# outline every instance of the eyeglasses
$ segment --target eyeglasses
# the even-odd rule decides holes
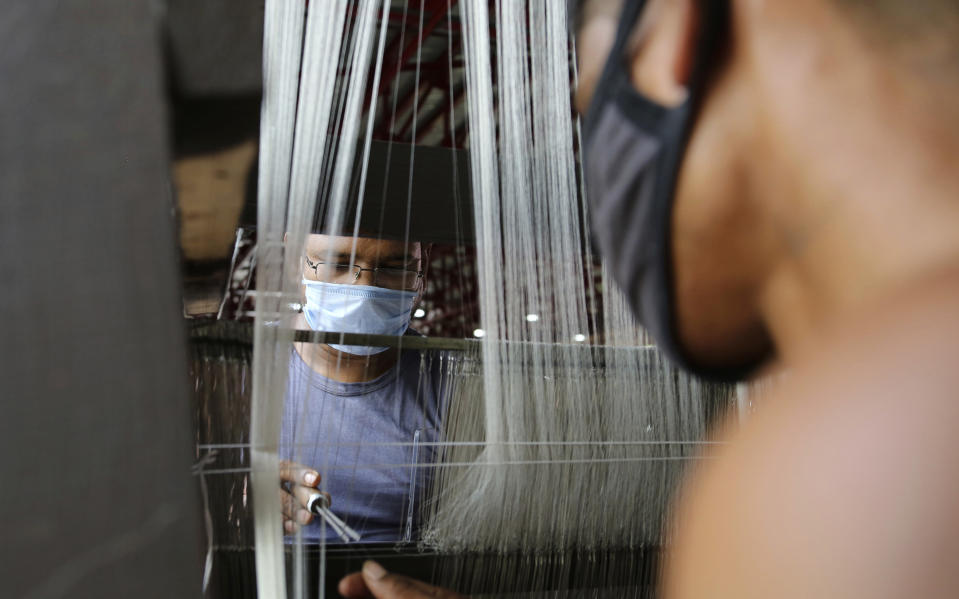
[[[423,276],[423,272],[392,267],[363,268],[357,265],[330,263],[319,261],[313,261],[307,256],[306,261],[308,267],[312,270],[316,280],[324,282],[347,282],[351,285],[358,280],[362,272],[367,271],[372,273],[372,285],[397,290],[417,290],[418,282]]]

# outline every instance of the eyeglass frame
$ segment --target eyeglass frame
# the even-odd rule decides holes
[[[378,271],[385,269],[405,272],[415,274],[417,285],[423,278],[426,271],[420,270],[413,270],[401,268],[389,267],[364,268],[358,265],[354,264],[353,265],[340,263],[328,262],[318,260],[314,262],[310,260],[309,256],[304,256],[307,266],[312,269],[317,276],[316,270],[321,265],[331,265],[335,267],[346,267],[354,271],[353,279],[350,284],[355,284],[364,271],[372,272],[374,281],[376,281]],[[402,289],[405,291],[413,291],[415,287],[408,289]]]

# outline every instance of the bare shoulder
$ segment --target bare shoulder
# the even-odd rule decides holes
[[[876,308],[833,337],[816,357],[797,367],[779,389],[772,392],[754,418],[689,481],[677,512],[677,535],[666,577],[666,597],[951,597],[959,597],[959,278],[934,282]]]

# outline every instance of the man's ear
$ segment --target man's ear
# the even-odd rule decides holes
[[[422,269],[425,274],[428,269],[432,249],[434,248],[432,243],[421,244],[421,257]]]
[[[425,243],[419,242],[420,248],[420,270],[423,273],[419,280],[420,285],[413,303],[413,310],[421,303],[425,294],[430,259],[430,255],[432,248],[432,243]]]
[[[632,52],[631,67],[631,79],[637,90],[647,97],[667,107],[677,106],[685,100],[699,34],[702,10],[697,0],[651,0],[643,16]]]
[[[427,280],[429,273],[429,268],[431,252],[433,247],[433,243],[428,243],[426,244],[421,244],[421,250],[420,254],[421,268],[423,275],[420,280],[421,282],[421,286],[415,303],[418,304],[421,300],[425,292]]]

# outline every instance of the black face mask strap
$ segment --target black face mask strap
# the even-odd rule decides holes
[[[694,62],[688,87],[690,96],[695,104],[692,110],[698,110],[698,105],[702,100],[704,89],[715,69],[716,65],[720,58],[721,46],[723,39],[728,27],[729,13],[729,4],[727,0],[699,0],[702,12],[698,36]]]
[[[689,90],[692,97],[697,98],[708,80],[718,56],[721,41],[728,24],[728,12],[729,6],[727,0],[699,0],[702,16],[698,34],[697,46],[693,68],[690,79]],[[597,89],[604,88],[603,82],[611,79],[614,70],[623,68],[623,63],[626,59],[625,53],[631,36],[647,4],[647,0],[625,0],[620,16],[615,40],[611,48]]]
[[[600,106],[605,103],[606,96],[613,92],[614,84],[620,76],[624,68],[625,52],[630,36],[643,11],[647,0],[625,0],[620,16],[616,37],[607,57],[602,73],[595,89],[595,94],[591,101],[585,117],[585,122],[588,123],[594,120]]]
[[[646,5],[646,0],[625,0],[621,13],[615,42],[611,50],[609,58],[619,55],[619,59],[623,59],[624,51],[628,43],[630,37]]]

